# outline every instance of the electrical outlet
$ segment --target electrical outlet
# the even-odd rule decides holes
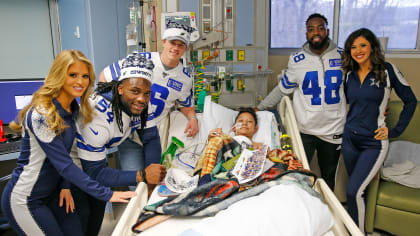
[[[202,58],[204,59],[210,56],[210,51],[206,50],[205,49],[202,53]]]
[[[233,61],[233,50],[226,50],[226,61]]]
[[[205,22],[203,22],[203,32],[205,33],[209,33],[211,30],[211,24],[210,26],[211,23],[207,21]]]
[[[245,50],[238,50],[238,61],[245,61]]]
[[[224,79],[226,74],[226,68],[223,66],[218,66],[217,68],[218,74],[218,78],[220,79]]]

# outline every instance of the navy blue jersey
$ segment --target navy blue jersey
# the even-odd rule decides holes
[[[57,100],[53,100],[56,108],[68,127],[61,134],[56,135],[54,131],[50,130],[44,114],[45,110],[41,107],[30,109],[27,113],[23,125],[23,137],[21,147],[21,152],[17,162],[17,166],[14,170],[9,184],[14,185],[13,192],[33,198],[44,198],[50,196],[59,186],[60,181],[62,177],[94,197],[101,200],[108,201],[112,196],[112,191],[108,188],[89,178],[90,177],[74,164],[69,154],[75,138],[76,130],[75,120],[78,113],[78,105],[75,100],[71,105],[72,113],[65,111]]]
[[[345,127],[356,133],[366,136],[375,136],[374,131],[379,128],[386,127],[384,114],[392,88],[395,89],[396,93],[404,103],[404,108],[401,113],[399,121],[396,126],[389,130],[389,138],[400,136],[409,123],[413,115],[416,108],[417,100],[414,94],[400,71],[392,64],[387,62],[385,66],[387,78],[385,83],[375,82],[375,75],[371,70],[361,85],[357,71],[352,71],[347,74],[345,90],[346,97],[349,104],[349,108]]]

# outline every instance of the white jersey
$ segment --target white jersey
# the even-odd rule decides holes
[[[193,83],[190,75],[180,62],[177,67],[166,70],[161,61],[159,52],[145,52],[140,54],[147,58],[152,60],[155,66],[153,70],[151,94],[151,97],[149,105],[149,111],[147,127],[151,127],[149,121],[153,120],[157,126],[169,112],[172,107],[177,103],[182,107],[191,107],[194,105],[192,99],[192,89]],[[124,58],[110,65],[104,69],[104,74],[107,81],[117,80],[120,75],[120,70]]]
[[[106,156],[108,148],[117,146],[121,143],[134,131],[141,126],[141,121],[139,117],[132,118],[122,111],[122,122],[123,124],[122,133],[119,129],[112,110],[112,106],[109,100],[100,95],[93,96],[89,98],[90,105],[94,108],[93,121],[87,124],[82,124],[80,117],[78,120],[78,133],[76,136],[77,140],[78,156],[79,158],[90,161],[96,161],[103,160]]]
[[[341,136],[345,122],[346,110],[346,102],[343,87],[343,77],[341,67],[341,51],[334,43],[330,41],[330,45],[326,51],[320,56],[312,53],[307,42],[300,51],[294,53],[290,56],[287,69],[283,71],[278,85],[283,93],[288,94],[293,93],[293,106],[296,116],[299,129],[303,133],[317,136],[325,141],[338,144],[341,143]]]

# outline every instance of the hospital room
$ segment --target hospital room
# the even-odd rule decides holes
[[[418,236],[420,231],[420,83],[417,70],[420,64],[420,0],[0,0],[0,152],[0,236],[45,235],[128,236],[141,235],[194,236],[233,235],[338,236]]]

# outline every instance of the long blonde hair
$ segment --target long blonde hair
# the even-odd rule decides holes
[[[89,104],[88,99],[92,91],[92,88],[96,79],[92,64],[83,53],[77,50],[65,50],[57,55],[42,86],[34,93],[30,104],[21,110],[18,117],[19,119],[19,123],[13,122],[10,123],[10,128],[20,131],[22,128],[22,122],[28,110],[33,108],[44,115],[48,124],[48,127],[57,134],[60,134],[67,127],[63,119],[59,114],[52,100],[60,95],[66,78],[68,69],[71,65],[78,61],[83,62],[87,65],[89,73],[89,84],[86,90],[80,99],[81,112],[83,116],[83,124],[92,121],[92,108]]]

